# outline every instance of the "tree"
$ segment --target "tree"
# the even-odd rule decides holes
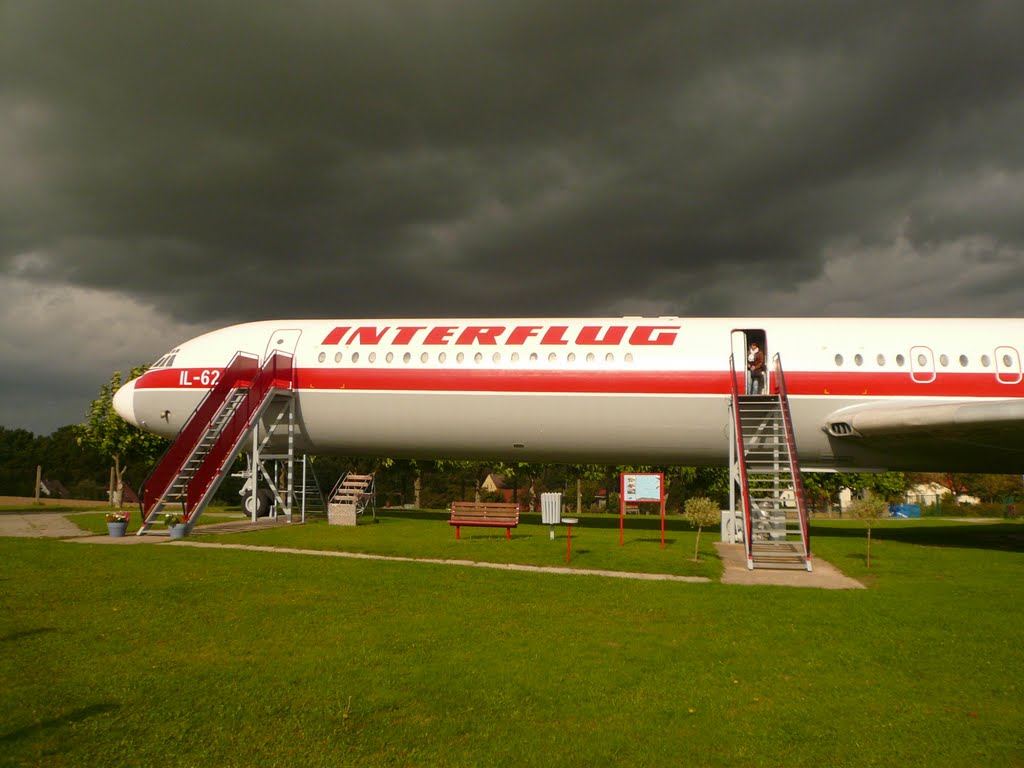
[[[167,446],[165,439],[128,424],[113,409],[113,397],[122,384],[122,373],[115,370],[109,383],[102,386],[98,397],[91,402],[85,423],[77,426],[77,440],[79,445],[93,448],[105,456],[110,456],[114,462],[110,504],[121,506],[124,473],[128,470],[128,460],[155,461]],[[145,373],[146,367],[135,367],[129,372],[128,381]],[[126,462],[122,467],[122,460]]]
[[[889,503],[882,497],[871,497],[856,501],[849,507],[849,513],[853,518],[864,520],[867,528],[866,568],[871,568],[871,539],[873,522],[887,516],[889,512]]]
[[[699,540],[702,527],[711,526],[720,519],[720,511],[718,506],[710,499],[706,497],[696,497],[686,500],[684,508],[687,519],[697,527],[697,534],[693,562],[699,562]]]

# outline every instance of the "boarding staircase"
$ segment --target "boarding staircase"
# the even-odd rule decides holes
[[[374,474],[358,474],[349,472],[341,477],[329,497],[329,519],[330,523],[354,524],[355,518],[370,509],[375,520],[375,491]]]
[[[278,352],[271,354],[261,367],[257,357],[239,351],[224,370],[216,384],[210,389],[145,482],[140,502],[142,524],[137,535],[146,535],[164,512],[180,513],[183,524],[192,529],[231,467],[249,436],[259,427],[259,420],[272,404],[293,398],[293,368],[291,356]]]
[[[746,552],[748,568],[811,569],[808,520],[802,481],[796,453],[790,410],[780,358],[776,354],[773,359],[776,390],[773,394],[739,394],[734,362],[731,358],[734,461],[731,471],[733,483],[738,487],[742,501]]]

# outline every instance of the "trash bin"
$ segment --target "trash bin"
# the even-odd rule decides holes
[[[562,497],[562,493],[558,492],[541,493],[542,524],[553,525],[560,524],[561,520]]]

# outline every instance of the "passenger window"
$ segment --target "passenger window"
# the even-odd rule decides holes
[[[326,358],[326,353],[324,352],[320,352],[318,356],[318,362],[322,363],[325,362]]]
[[[882,354],[878,354],[876,358],[876,361],[879,366],[884,366],[886,361],[885,358],[886,357]]]
[[[990,359],[988,355],[983,354],[980,359],[983,367],[988,368],[990,365]]]
[[[902,354],[898,354],[896,357],[896,362],[898,367],[903,367],[905,363],[905,358]]]
[[[967,367],[969,362],[968,357],[962,353],[959,357],[959,363],[961,367]]]
[[[843,364],[843,356],[840,354],[836,354],[834,359],[837,366],[842,366]]]
[[[945,354],[941,354],[939,358],[940,365],[943,367],[947,367],[949,363],[949,357]]]
[[[858,353],[858,354],[855,355],[854,360],[855,364],[859,367],[863,364],[863,359],[862,355]]]

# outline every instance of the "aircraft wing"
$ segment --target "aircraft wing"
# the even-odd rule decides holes
[[[825,419],[824,430],[838,443],[857,443],[868,451],[882,455],[908,451],[937,460],[973,464],[977,472],[1024,472],[1024,400],[1007,400],[899,403],[881,402],[850,407],[833,412]]]

